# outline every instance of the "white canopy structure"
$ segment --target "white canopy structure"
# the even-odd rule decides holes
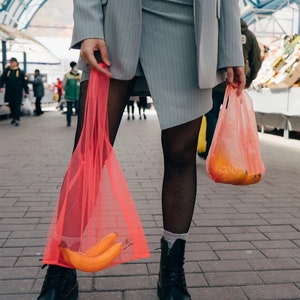
[[[23,63],[23,67],[26,71],[26,64],[33,64],[37,65],[40,64],[55,65],[60,64],[60,60],[38,41],[27,33],[26,30],[28,27],[34,16],[47,0],[0,0],[0,17],[1,23],[0,28],[1,50],[1,60],[4,69],[7,59],[7,52],[11,56],[17,57],[19,61]]]
[[[300,34],[299,15],[300,0],[240,0],[241,12],[241,16],[246,23],[251,26],[251,28],[255,33],[257,37],[274,36],[290,35],[295,34]]]
[[[28,30],[36,14],[45,4],[48,0],[0,0],[0,18],[1,22],[0,33],[0,37],[2,41],[2,61],[4,66],[6,58],[6,52],[13,53],[17,57],[26,53],[26,63],[43,64],[59,64],[59,59],[57,58],[40,43],[32,37],[25,33],[27,28]],[[300,0],[240,0],[241,16],[255,33],[258,38],[269,35],[281,37],[283,35],[299,33],[300,29],[299,14]],[[65,1],[57,1],[56,4],[66,7]],[[66,13],[66,9],[61,9]],[[71,14],[71,9],[67,12]]]

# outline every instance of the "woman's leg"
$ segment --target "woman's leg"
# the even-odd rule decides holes
[[[109,135],[111,144],[113,145],[116,137],[117,133],[123,114],[126,104],[128,100],[132,93],[135,81],[135,79],[128,81],[123,81],[112,79],[110,83],[109,95],[108,100],[108,108],[109,130]]]
[[[198,135],[200,126],[201,118],[199,118],[190,122],[168,129],[162,131],[162,143],[164,158],[164,175],[162,193],[163,225],[165,230],[170,232],[179,234],[188,232],[189,230],[193,214],[196,195],[196,154]]]
[[[157,291],[161,300],[168,299],[190,300],[191,298],[188,292],[185,279],[184,264],[184,257],[186,240],[186,236],[189,230],[193,215],[196,196],[196,150],[201,118],[199,118],[190,122],[168,129],[162,131],[162,142],[164,158],[164,175],[162,193],[162,201],[163,219],[164,235],[161,241],[161,253],[159,277],[157,285]]]
[[[15,117],[14,117],[16,121],[15,124],[15,126],[19,126],[20,119],[21,115],[21,111],[22,97],[13,101],[14,102],[13,106],[14,104],[14,111]]]
[[[130,101],[128,100],[126,104],[127,114],[127,120],[130,120]]]
[[[16,110],[15,106],[16,108],[15,102],[14,100],[10,100],[9,103],[10,112],[12,120],[12,124],[15,123],[16,119]]]
[[[38,115],[38,116],[42,114],[41,105],[41,101],[42,97],[36,97],[35,105],[36,109],[36,115]]]
[[[67,111],[66,115],[67,125],[68,127],[71,126],[71,122],[73,105],[73,101],[67,101]]]
[[[111,144],[113,145],[122,117],[124,110],[132,91],[134,84],[134,80],[128,81],[123,81],[111,79],[109,92],[108,99],[108,107],[109,129],[109,135]],[[82,130],[84,118],[85,102],[87,92],[88,84],[88,80],[81,83],[80,89],[79,108],[78,119],[76,133],[75,135],[74,150],[77,144]]]
[[[135,101],[131,101],[131,111],[133,121],[135,118],[134,114],[135,108]]]

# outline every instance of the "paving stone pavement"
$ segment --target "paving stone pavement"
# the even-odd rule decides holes
[[[262,152],[267,171],[264,179],[256,185],[240,187],[213,183],[205,173],[205,162],[197,158],[198,184],[198,194],[193,221],[188,240],[185,265],[187,281],[193,300],[206,299],[210,300],[279,299],[300,299],[300,141],[286,140],[280,137],[265,134],[260,136]],[[0,120],[0,300],[28,300],[36,299],[41,287],[46,270],[41,268],[41,259],[49,225],[58,195],[63,176],[70,158],[75,130],[76,116],[71,127],[66,127],[65,116],[56,111],[48,111],[41,117],[30,116],[21,118],[20,128],[10,125],[10,120]],[[131,190],[145,230],[151,253],[151,258],[122,265],[93,274],[79,272],[80,300],[100,299],[105,300],[157,300],[156,289],[160,251],[158,250],[162,224],[160,198],[163,169],[163,163],[160,145],[160,132],[155,112],[147,110],[148,120],[135,120],[127,121],[127,113],[124,116],[116,143],[115,149]]]

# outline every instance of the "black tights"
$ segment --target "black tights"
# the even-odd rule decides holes
[[[196,194],[196,156],[197,142],[201,118],[199,118],[190,122],[171,128],[162,131],[161,136],[164,158],[164,174],[162,190],[163,225],[165,230],[175,233],[185,233],[189,231],[194,209]],[[134,84],[134,80],[128,81],[123,81],[111,79],[108,101],[109,129],[109,135],[111,144],[113,145],[125,107],[133,89]],[[83,124],[85,103],[88,81],[81,82],[79,105],[79,111],[77,127],[75,138],[74,150],[78,142]]]

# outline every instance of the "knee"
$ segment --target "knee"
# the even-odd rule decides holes
[[[173,164],[171,165],[176,166],[179,168],[184,169],[188,167],[195,162],[196,152],[196,146],[190,143],[186,143],[182,142],[180,143],[172,143],[165,147],[164,148],[164,159],[166,164]]]

